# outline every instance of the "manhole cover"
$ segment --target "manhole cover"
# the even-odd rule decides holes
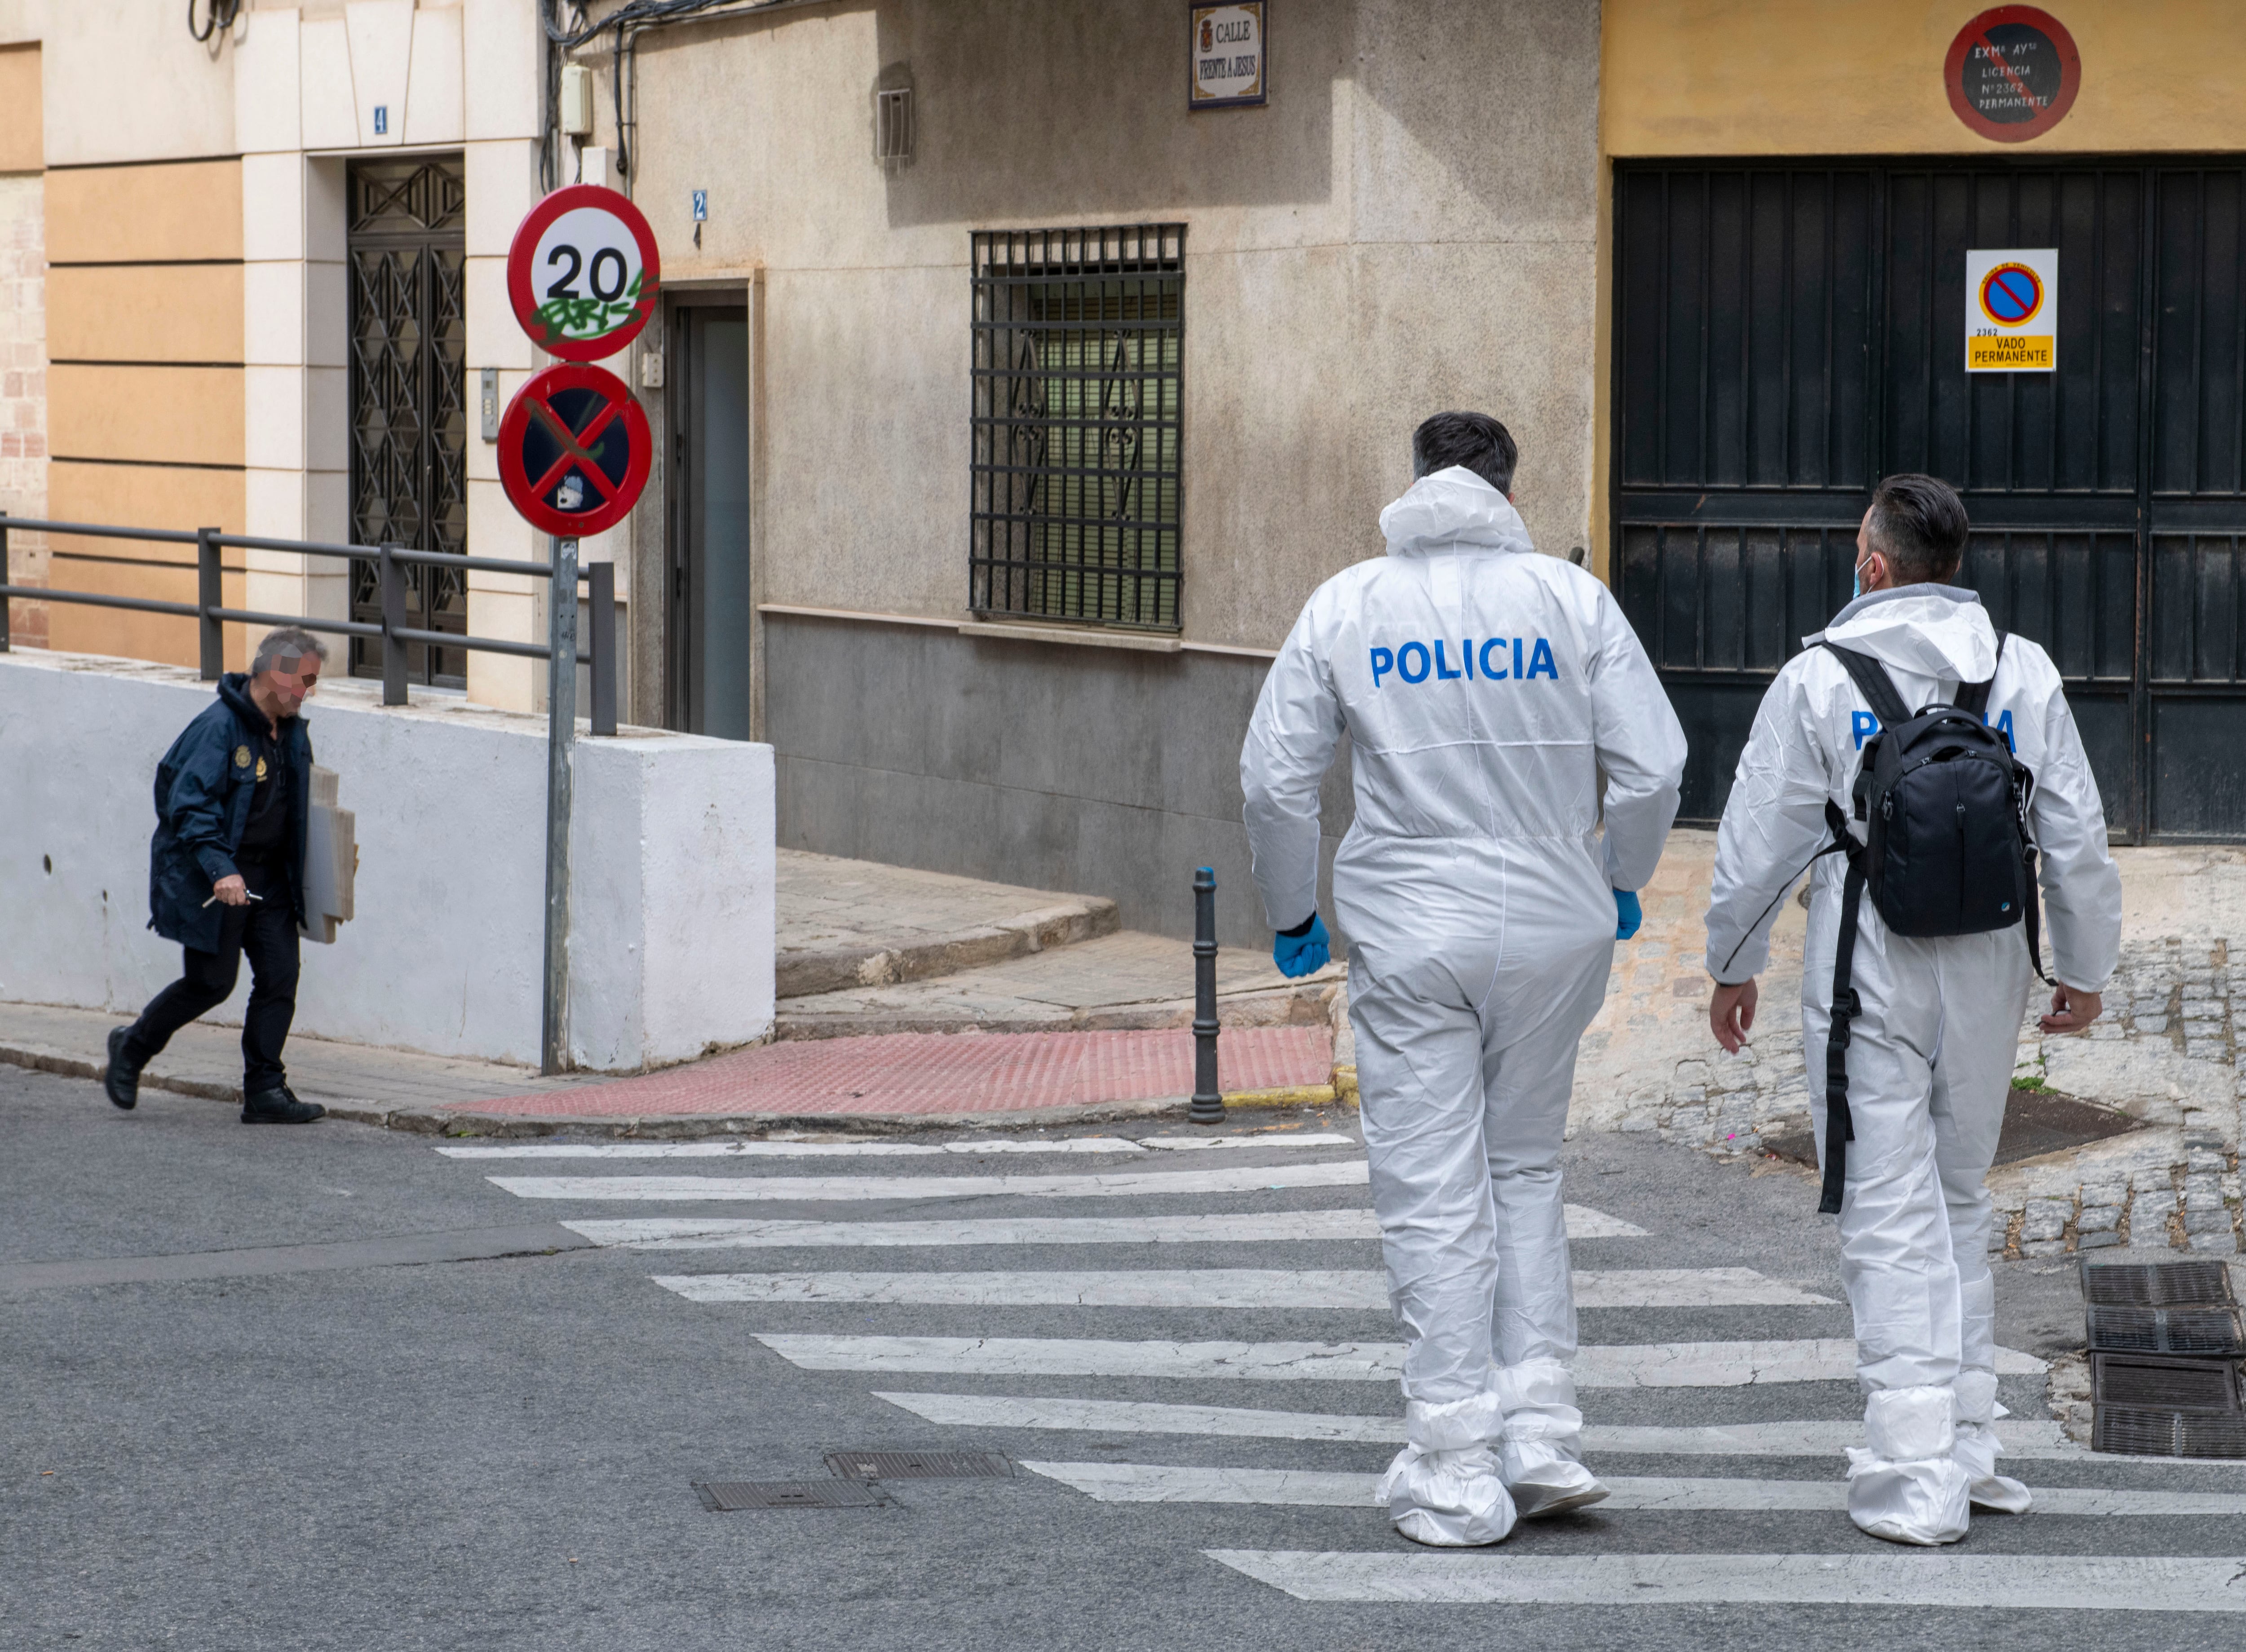
[[[2241,1411],[2235,1361],[2100,1352],[2091,1355],[2093,1400],[2099,1404],[2239,1415]]]
[[[832,1479],[812,1481],[770,1482],[698,1482],[693,1484],[705,1507],[711,1512],[793,1508],[844,1508],[888,1506],[891,1501],[875,1486],[854,1480]]]
[[[2010,1092],[1994,1163],[2006,1164],[2124,1133],[2141,1127],[2141,1121],[2119,1111],[2054,1092],[2014,1089]]]
[[[2086,1261],[2081,1268],[2084,1298],[2093,1308],[2132,1306],[2161,1308],[2181,1304],[2229,1304],[2234,1301],[2228,1268],[2223,1262],[2207,1261],[2099,1265]]]
[[[2141,1127],[2141,1121],[2117,1111],[2054,1093],[2013,1090],[2010,1094],[1993,1164],[2004,1165],[2118,1135]],[[1816,1169],[1821,1169],[1807,1117],[1795,1115],[1774,1120],[1764,1128],[1764,1152]]]
[[[867,1451],[829,1452],[824,1459],[833,1473],[847,1481],[860,1482],[885,1479],[954,1478],[1011,1478],[1014,1467],[1007,1458],[996,1454]]]
[[[2088,1339],[2092,1349],[2213,1356],[2246,1355],[2246,1343],[2236,1310],[2212,1306],[2164,1308],[2093,1306],[2087,1309]]]
[[[2092,1450],[2100,1452],[2165,1457],[2246,1458],[2246,1417],[2100,1405],[2094,1409]]]

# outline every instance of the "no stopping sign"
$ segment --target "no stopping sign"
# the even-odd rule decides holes
[[[498,445],[500,477],[507,496],[520,514],[534,527],[558,536],[580,537],[602,533],[625,519],[644,487],[651,461],[651,436],[646,416],[621,380],[602,368],[575,364],[548,368],[534,376],[511,402],[500,424]]]
[[[659,259],[653,233],[634,203],[617,192],[592,185],[573,185],[545,196],[523,219],[511,245],[507,273],[511,303],[521,326],[536,344],[565,361],[595,361],[620,350],[639,333],[653,312],[659,276]]]

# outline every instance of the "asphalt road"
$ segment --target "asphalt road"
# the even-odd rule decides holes
[[[1347,1212],[1365,1207],[1361,1185],[1242,1186],[1200,1193],[718,1202],[517,1196],[490,1176],[846,1177],[1188,1173],[1347,1164],[1354,1148],[933,1158],[495,1161],[446,1158],[436,1143],[361,1127],[239,1125],[230,1108],[153,1093],[136,1114],[111,1110],[92,1084],[0,1068],[0,1647],[566,1649],[785,1648],[1388,1649],[1455,1643],[1610,1648],[2168,1647],[2228,1642],[2242,1620],[2129,1611],[1678,1600],[1650,1604],[1454,1604],[1421,1599],[1304,1599],[1206,1553],[1433,1558],[1393,1535],[1383,1513],[1340,1503],[1100,1501],[1064,1478],[892,1481],[886,1505],[861,1508],[710,1513],[694,1482],[826,1479],[825,1452],[864,1450],[1001,1452],[1018,1461],[1372,1476],[1394,1447],[1380,1441],[937,1423],[875,1396],[1026,1397],[1396,1418],[1393,1382],[1221,1377],[809,1370],[757,1336],[1385,1344],[1395,1332],[1385,1311],[1361,1308],[693,1300],[654,1275],[1340,1270],[1378,1265],[1365,1239],[636,1250],[589,1246],[560,1220],[780,1219],[853,1222]],[[1719,1165],[1634,1138],[1587,1138],[1570,1146],[1569,1199],[1647,1235],[1578,1240],[1580,1270],[1748,1268],[1824,1303],[1586,1308],[1587,1345],[1846,1338],[1829,1228],[1806,1172]],[[1722,1577],[1730,1557],[2246,1557],[2246,1519],[2227,1514],[1979,1519],[1967,1544],[1937,1556],[1895,1550],[1856,1533],[1838,1509],[1607,1509],[1528,1526],[1475,1560],[1549,1564],[1569,1588],[1596,1556]],[[1593,1424],[1682,1426],[1845,1420],[1858,1413],[1853,1383],[1610,1388],[1586,1393]],[[2071,1266],[2013,1264],[2000,1274],[2000,1341],[2039,1356],[2079,1347],[2079,1303]],[[2138,1461],[2038,1461],[2018,1470],[2037,1485],[2246,1492],[2246,1470]],[[1609,1476],[1725,1477],[1838,1485],[1834,1456],[1600,1454]],[[2005,1379],[2005,1400],[2025,1418],[2042,1416],[2041,1379]]]

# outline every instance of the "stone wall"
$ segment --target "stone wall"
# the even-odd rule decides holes
[[[46,343],[44,302],[44,178],[37,173],[0,174],[0,510],[13,515],[44,516],[47,511]],[[17,532],[9,534],[8,583],[44,585],[49,569],[44,535]],[[48,637],[48,608],[44,602],[13,603],[10,628],[12,647],[44,647]]]

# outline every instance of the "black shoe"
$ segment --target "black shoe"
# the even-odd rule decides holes
[[[317,1104],[302,1102],[284,1085],[247,1096],[240,1119],[246,1124],[303,1124],[323,1117],[326,1109]]]
[[[125,1045],[132,1030],[129,1026],[112,1030],[107,1040],[108,1063],[103,1077],[104,1086],[109,1099],[120,1110],[132,1111],[137,1105],[137,1087],[141,1068],[129,1060],[125,1052]]]

